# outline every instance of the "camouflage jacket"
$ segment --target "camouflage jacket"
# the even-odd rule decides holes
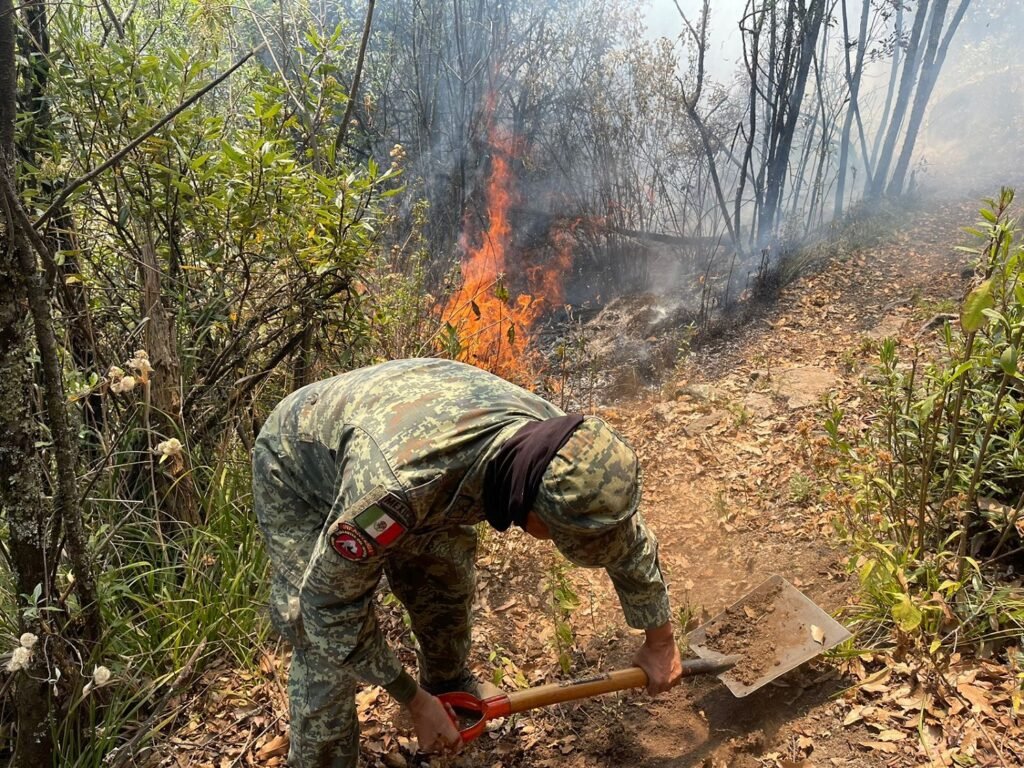
[[[256,450],[271,451],[288,471],[281,480],[311,508],[324,510],[315,518],[278,512],[273,520],[261,520],[273,564],[298,595],[305,640],[332,654],[356,677],[382,685],[394,680],[402,669],[378,630],[371,602],[388,551],[411,541],[406,537],[458,525],[474,524],[485,519],[481,503],[484,468],[496,449],[526,422],[562,415],[561,411],[536,395],[475,367],[435,358],[386,362],[309,385],[287,396],[270,415],[260,434]],[[655,627],[669,620],[667,593],[658,563],[656,541],[638,513],[633,515],[612,541],[602,536],[603,560],[608,564],[607,547],[621,554],[606,568],[618,593],[628,623],[637,628]],[[570,560],[584,564],[591,558],[582,542],[580,551],[561,549]]]

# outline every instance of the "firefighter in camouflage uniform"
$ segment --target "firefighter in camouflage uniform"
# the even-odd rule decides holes
[[[566,415],[539,397],[475,367],[445,360],[417,359],[383,363],[309,385],[287,396],[269,416],[255,445],[253,459],[254,505],[273,567],[271,606],[272,621],[294,648],[289,679],[291,729],[289,763],[294,768],[355,768],[358,764],[358,723],[354,701],[357,680],[380,685],[410,711],[420,747],[428,751],[459,750],[460,738],[437,694],[457,689],[484,694],[467,667],[475,580],[476,523],[486,520],[499,531],[518,524],[536,538],[549,538],[572,563],[607,569],[629,625],[647,632],[634,661],[648,672],[650,693],[668,690],[681,676],[679,653],[672,635],[668,596],[658,561],[656,540],[637,511],[640,493],[635,453],[599,418]],[[404,670],[379,630],[371,599],[382,574],[409,614],[418,643],[419,684]]]

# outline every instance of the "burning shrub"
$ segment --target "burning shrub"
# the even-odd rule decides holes
[[[450,357],[479,366],[509,380],[528,385],[535,379],[539,362],[537,351],[532,347],[530,332],[545,307],[558,307],[563,303],[561,276],[571,265],[571,237],[555,237],[555,258],[547,265],[527,270],[525,276],[530,293],[521,293],[513,299],[506,276],[512,240],[511,209],[516,200],[511,162],[521,150],[515,140],[492,126],[490,138],[494,151],[484,193],[487,227],[481,232],[464,231],[461,240],[463,285],[449,299],[441,311],[445,327],[440,339],[441,349]]]

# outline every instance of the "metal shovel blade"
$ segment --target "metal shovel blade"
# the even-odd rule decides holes
[[[852,636],[845,628],[781,576],[777,575],[765,581],[730,607],[690,633],[688,640],[690,649],[702,658],[716,660],[729,655],[738,655],[743,658],[736,666],[718,676],[735,697],[744,697]]]

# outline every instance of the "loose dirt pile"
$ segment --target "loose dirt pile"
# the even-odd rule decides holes
[[[794,633],[787,620],[791,618],[788,611],[781,609],[777,602],[782,590],[781,585],[775,584],[754,591],[746,600],[728,609],[703,628],[704,646],[725,655],[739,655],[743,659],[726,675],[746,685],[751,685],[780,665],[787,638],[783,632]]]

